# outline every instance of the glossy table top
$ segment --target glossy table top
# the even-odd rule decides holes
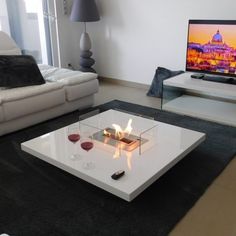
[[[116,148],[103,143],[94,141],[94,148],[87,152],[81,149],[80,142],[73,144],[68,141],[67,132],[67,127],[62,128],[25,142],[21,144],[21,149],[47,162],[72,174],[117,196],[128,201],[132,200],[168,170],[195,148],[205,139],[205,134],[198,132],[174,126],[121,112],[119,111],[109,110],[80,122],[84,124],[98,124],[99,129],[110,125],[113,120],[122,120],[121,124],[125,123],[129,118],[133,118],[134,132],[141,134],[143,131],[146,135],[145,138],[148,138],[148,142],[144,144],[141,150],[137,149],[131,152],[122,150],[117,156]],[[126,174],[117,180],[112,180],[111,175],[118,170],[124,170]],[[94,162],[94,168],[90,169],[84,168],[84,163],[88,161]],[[81,158],[71,158],[71,154],[76,149]],[[145,132],[149,127],[152,132]]]

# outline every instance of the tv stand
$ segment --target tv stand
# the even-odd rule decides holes
[[[209,81],[201,79],[197,79],[191,78],[192,73],[188,72],[168,79],[163,82],[162,109],[173,112],[200,118],[224,124],[231,125],[236,127],[236,86],[228,83],[213,83]]]

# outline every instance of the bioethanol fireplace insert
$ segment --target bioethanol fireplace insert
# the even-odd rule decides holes
[[[91,135],[96,142],[102,144],[103,148],[109,149],[109,146],[113,148],[123,150],[129,152],[136,151],[137,149],[140,155],[144,150],[144,143],[146,147],[151,146],[156,142],[157,130],[157,124],[152,120],[145,119],[145,123],[142,117],[132,115],[132,114],[122,112],[114,110],[110,110],[105,113],[100,113],[96,119],[90,118],[84,121],[81,121],[81,129],[94,129],[94,132],[90,131]]]
[[[132,151],[139,147],[143,144],[148,141],[148,140],[144,138],[140,138],[140,136],[134,135],[127,132],[118,132],[117,129],[107,127],[109,128],[105,128],[105,129],[95,133],[93,136],[94,139],[103,143],[110,145],[114,147],[118,147],[126,151]]]

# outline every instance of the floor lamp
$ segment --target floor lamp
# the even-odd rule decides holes
[[[91,59],[92,54],[93,54],[91,50],[91,41],[89,35],[86,30],[86,22],[92,22],[99,21],[100,17],[98,11],[95,1],[96,0],[74,0],[73,3],[70,17],[71,21],[78,22],[84,22],[84,31],[81,36],[80,41],[80,70],[84,72],[97,72],[91,67],[94,65],[95,61],[92,57]]]

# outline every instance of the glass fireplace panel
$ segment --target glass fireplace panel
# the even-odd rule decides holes
[[[96,143],[97,147],[101,148],[106,151],[114,153],[114,156],[121,156],[123,152],[132,152],[132,154],[136,154],[140,155],[146,150],[150,148],[157,143],[157,128],[158,126],[156,121],[127,113],[115,110],[109,110],[99,114],[95,117],[91,117],[87,119],[80,121],[80,125],[82,129],[86,129],[86,127],[94,127],[97,131],[93,133],[93,138]]]

